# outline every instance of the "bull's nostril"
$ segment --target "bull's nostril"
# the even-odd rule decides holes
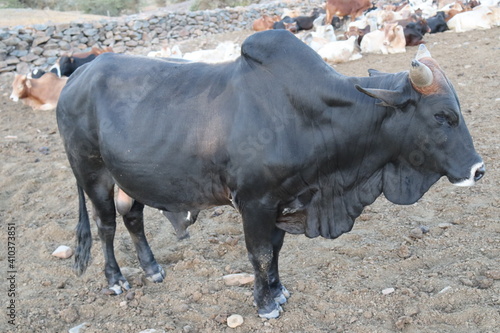
[[[485,169],[484,165],[481,165],[476,171],[474,175],[474,179],[475,181],[479,181],[484,175],[485,173]]]

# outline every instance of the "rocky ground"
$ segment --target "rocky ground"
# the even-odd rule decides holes
[[[8,240],[7,224],[15,225],[16,311],[16,329],[7,323],[7,317],[3,315],[0,327],[1,332],[65,332],[81,323],[88,323],[80,332],[113,332],[136,333],[146,329],[170,332],[435,332],[494,333],[500,326],[500,236],[499,210],[500,68],[498,64],[500,28],[459,34],[448,33],[426,36],[427,46],[446,72],[456,88],[462,104],[462,110],[478,150],[485,160],[488,174],[476,187],[455,188],[443,178],[416,205],[396,206],[381,198],[365,210],[352,231],[336,240],[314,239],[290,235],[286,237],[280,263],[282,280],[292,294],[279,320],[261,320],[252,304],[252,285],[228,286],[223,281],[224,274],[253,272],[247,259],[239,213],[228,207],[219,207],[202,212],[197,223],[190,228],[191,238],[178,243],[169,224],[157,210],[146,209],[146,231],[157,260],[168,273],[162,284],[148,284],[140,271],[131,240],[123,225],[119,222],[115,244],[117,259],[134,287],[131,292],[113,297],[101,293],[106,284],[103,272],[103,257],[95,226],[93,230],[92,264],[82,277],[76,277],[71,270],[73,259],[57,259],[50,254],[61,244],[75,246],[74,229],[78,218],[75,182],[64,153],[53,112],[35,111],[9,100],[13,74],[2,74],[0,80],[0,217],[3,232],[2,245]],[[369,68],[392,72],[408,70],[416,49],[412,47],[403,55],[368,55],[357,61],[336,65],[335,69],[346,75],[365,76]],[[194,45],[229,40],[238,41],[253,32],[189,41]],[[226,318],[233,314],[240,314],[245,322],[235,329],[227,327]],[[8,256],[5,250],[0,252],[0,260],[6,277]],[[1,283],[4,296],[9,286],[4,278]]]

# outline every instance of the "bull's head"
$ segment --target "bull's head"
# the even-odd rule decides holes
[[[409,204],[419,199],[431,185],[442,176],[447,176],[450,182],[459,186],[470,186],[483,177],[485,170],[484,163],[474,149],[472,140],[460,109],[460,105],[456,92],[440,67],[423,44],[421,44],[410,70],[405,83],[401,84],[394,90],[372,89],[357,87],[360,91],[372,97],[382,100],[382,105],[395,108],[395,112],[391,113],[387,121],[395,125],[387,128],[397,128],[400,132],[391,134],[390,140],[397,140],[397,152],[392,160],[384,169],[383,191],[386,197],[394,203]]]
[[[26,97],[26,90],[27,76],[25,75],[16,74],[14,80],[12,84],[12,91],[10,97],[10,99],[14,101],[18,103],[19,99]]]

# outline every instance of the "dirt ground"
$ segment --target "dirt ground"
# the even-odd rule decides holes
[[[381,198],[365,210],[352,231],[335,240],[287,235],[280,260],[281,276],[291,295],[280,318],[273,320],[260,320],[252,303],[252,285],[225,287],[222,277],[228,273],[252,272],[246,253],[239,214],[230,207],[219,207],[202,212],[197,223],[190,227],[191,239],[178,242],[172,228],[158,211],[146,208],[146,228],[151,247],[167,274],[164,283],[152,284],[144,281],[129,235],[122,223],[118,223],[115,245],[117,259],[129,278],[135,292],[114,296],[104,295],[101,291],[106,285],[103,270],[103,257],[95,226],[92,226],[94,245],[92,249],[93,262],[83,277],[76,277],[72,270],[73,259],[62,260],[50,255],[61,243],[74,247],[78,208],[75,182],[62,147],[53,111],[37,111],[9,100],[13,74],[0,75],[0,197],[1,243],[6,244],[8,234],[7,225],[15,225],[15,279],[16,329],[8,324],[4,313],[0,325],[1,332],[63,332],[82,323],[89,323],[83,332],[112,332],[135,333],[148,329],[170,332],[420,332],[489,333],[498,332],[500,325],[500,198],[499,194],[500,104],[500,27],[491,30],[462,33],[445,33],[426,36],[427,46],[446,72],[458,92],[464,115],[478,150],[487,165],[487,175],[473,188],[457,188],[442,178],[416,205],[396,206]],[[409,47],[406,54],[364,56],[361,60],[334,66],[340,73],[353,76],[365,76],[369,68],[392,72],[408,70],[417,48]],[[0,256],[3,272],[2,297],[7,294],[7,253],[3,245]],[[230,314],[240,314],[245,322],[236,329],[228,328],[224,320]],[[411,238],[412,229],[425,226],[430,231],[419,238]],[[2,312],[6,312],[7,297]]]
[[[1,9],[0,12],[1,16],[0,21],[0,27],[13,27],[19,25],[49,24],[66,23],[73,21],[84,20],[88,21],[106,19],[106,16],[83,14],[80,12],[73,11],[69,12],[63,12],[46,9],[45,10],[41,10],[18,8],[9,8],[5,9]]]

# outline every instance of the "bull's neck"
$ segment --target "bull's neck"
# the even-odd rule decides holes
[[[399,153],[400,147],[400,141],[391,133],[395,119],[400,112],[391,107],[381,105],[380,101],[357,90],[354,86],[357,84],[365,88],[396,90],[406,79],[405,73],[398,73],[369,77],[342,77],[335,85],[329,100],[327,100],[331,132],[326,131],[328,138],[324,141],[328,142],[324,150],[324,159],[325,167],[329,169],[342,170],[349,174],[360,174],[369,176],[379,170]],[[404,123],[399,126],[404,127]]]

